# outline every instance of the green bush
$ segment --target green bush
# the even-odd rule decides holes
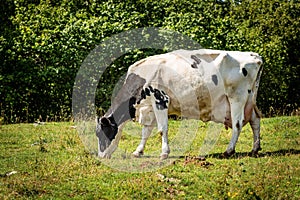
[[[21,121],[31,122],[40,118],[44,120],[63,120],[71,118],[72,90],[76,74],[86,56],[99,44],[112,35],[136,28],[154,26],[177,31],[188,36],[206,48],[247,51],[255,51],[262,55],[264,60],[264,71],[259,92],[258,101],[259,106],[267,116],[278,114],[289,114],[299,107],[300,95],[299,63],[300,54],[299,23],[300,7],[297,1],[260,0],[256,1],[208,1],[188,0],[176,1],[170,0],[154,1],[138,0],[134,1],[60,0],[43,0],[19,1],[5,0],[2,5],[0,15],[1,22],[0,49],[1,66],[0,71],[0,98],[1,114],[4,121],[9,123]],[[127,54],[117,60],[104,75],[98,88],[96,103],[100,110],[105,110],[109,107],[111,94],[118,77],[126,72],[129,65],[146,56],[163,52],[158,50],[141,49]]]

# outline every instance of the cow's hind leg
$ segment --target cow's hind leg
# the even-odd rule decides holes
[[[238,102],[233,100],[230,101],[231,105],[231,109],[232,127],[232,136],[229,144],[226,151],[223,153],[224,157],[228,157],[234,154],[235,152],[235,147],[237,142],[243,125],[244,115],[244,107],[245,103]]]
[[[142,138],[139,145],[136,150],[131,154],[136,157],[141,157],[139,156],[143,155],[145,146],[148,139],[151,134],[152,131],[154,127],[154,125],[145,125],[142,130]]]
[[[251,153],[252,155],[256,155],[257,154],[260,149],[261,151],[260,142],[260,118],[259,113],[256,112],[256,110],[253,110],[250,122],[250,125],[252,129],[253,133],[253,148]]]

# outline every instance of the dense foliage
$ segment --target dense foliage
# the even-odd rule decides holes
[[[263,0],[249,1],[175,0],[150,1],[146,0],[124,1],[109,0],[105,1],[91,0],[16,0],[5,0],[1,3],[0,50],[0,93],[1,119],[6,122],[27,121],[32,121],[39,118],[52,120],[67,119],[71,117],[72,90],[76,74],[84,59],[94,47],[113,35],[128,30],[141,27],[162,27],[166,29],[177,31],[190,37],[206,48],[247,51],[254,51],[262,55],[265,63],[258,101],[259,106],[265,115],[284,114],[289,114],[300,106],[300,81],[299,77],[300,57],[300,31],[299,27],[300,5],[298,1]],[[101,81],[98,92],[97,106],[102,109],[107,109],[115,80],[126,71],[129,65],[143,57],[160,52],[155,50],[144,49],[135,51],[120,58],[110,67],[108,72]]]

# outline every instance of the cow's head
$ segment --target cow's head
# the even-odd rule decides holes
[[[98,117],[96,120],[96,135],[98,138],[98,156],[104,158],[109,158],[116,148],[118,144],[115,144],[116,137],[118,132],[118,126],[115,121],[112,115],[108,117],[103,117],[99,119]]]

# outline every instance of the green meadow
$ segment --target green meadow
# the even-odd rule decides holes
[[[160,135],[154,132],[147,144],[144,157],[138,158],[131,158],[130,153],[134,151],[139,142],[138,132],[140,128],[137,124],[129,123],[124,129],[119,148],[110,160],[104,159],[100,160],[95,157],[95,141],[90,141],[90,146],[81,138],[73,123],[69,122],[38,124],[23,124],[1,125],[0,130],[0,199],[300,199],[300,116],[289,117],[263,118],[261,124],[261,142],[262,150],[256,158],[248,154],[252,147],[252,133],[248,124],[244,127],[237,144],[235,155],[225,160],[222,156],[231,137],[231,130],[220,129],[215,141],[211,141],[211,149],[203,150],[207,134],[212,130],[209,124],[201,122],[197,122],[196,132],[191,131],[188,145],[184,145],[184,139],[180,144],[180,137],[185,131],[180,128],[183,122],[169,120],[169,130],[171,149],[170,158],[164,161],[159,160],[161,145]],[[204,152],[209,154],[204,159],[197,156]],[[90,136],[91,140],[96,137]],[[177,147],[181,145],[183,149]]]

